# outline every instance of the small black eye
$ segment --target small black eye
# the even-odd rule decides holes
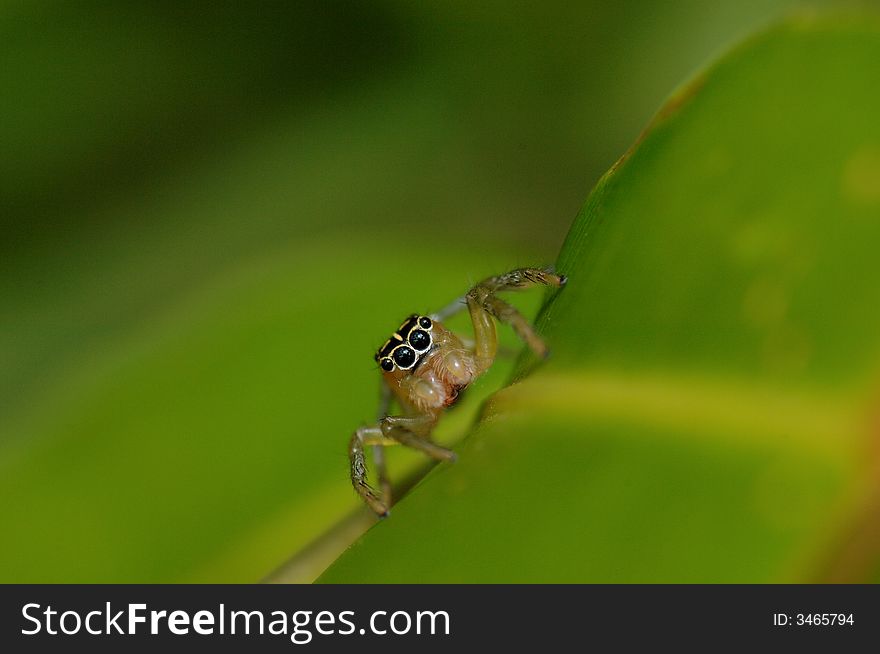
[[[394,369],[394,364],[390,358],[385,357],[381,359],[380,365],[383,370],[390,372]]]
[[[401,369],[407,369],[412,366],[416,359],[416,355],[413,349],[409,347],[404,346],[396,348],[393,355],[394,361]]]
[[[408,340],[410,345],[418,352],[422,352],[428,349],[431,344],[431,337],[426,331],[420,330],[413,330],[410,334]]]
[[[430,329],[432,326],[432,322],[430,318],[423,316],[418,321],[420,326],[424,329]]]

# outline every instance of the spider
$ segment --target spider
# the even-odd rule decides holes
[[[494,320],[510,324],[518,336],[540,357],[547,357],[548,349],[531,325],[515,308],[496,296],[497,292],[521,289],[536,285],[562,287],[566,282],[566,276],[535,268],[521,268],[481,281],[465,294],[434,314],[409,316],[375,354],[382,376],[382,389],[377,424],[361,427],[354,432],[349,443],[350,473],[353,487],[370,508],[381,517],[387,517],[391,503],[391,486],[385,470],[384,447],[398,444],[414,448],[439,461],[455,461],[455,453],[432,442],[430,435],[445,409],[455,403],[460,393],[493,364],[497,349],[497,338]],[[475,331],[473,342],[467,342],[446,328],[441,322],[467,308]],[[368,484],[365,456],[365,446],[373,446],[373,456],[380,488],[378,493]],[[402,408],[403,416],[387,415],[393,397]]]

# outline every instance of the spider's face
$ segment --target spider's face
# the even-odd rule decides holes
[[[408,371],[413,369],[424,355],[430,350],[433,344],[432,330],[434,326],[433,322],[429,317],[413,314],[396,330],[375,355],[375,359],[384,372],[389,373],[399,370]]]

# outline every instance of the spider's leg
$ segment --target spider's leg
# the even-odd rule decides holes
[[[476,341],[475,353],[479,359],[490,352],[493,357],[497,346],[491,317],[510,325],[521,339],[539,356],[544,357],[548,354],[547,347],[535,332],[531,324],[512,306],[494,295],[502,291],[524,289],[534,285],[563,286],[567,278],[548,271],[534,268],[522,268],[489,278],[476,285],[466,296],[474,325]],[[492,331],[487,328],[486,323],[492,323]],[[481,335],[485,342],[481,344]]]
[[[383,419],[380,423],[380,427],[384,436],[408,447],[418,450],[438,460],[453,461],[457,458],[454,452],[446,448],[440,446],[429,440],[428,435],[435,422],[434,416],[429,415],[414,417],[408,417],[390,416]]]
[[[381,429],[377,426],[363,427],[356,430],[352,436],[349,445],[350,470],[351,482],[355,490],[370,507],[374,512],[383,517],[388,514],[388,505],[376,493],[368,483],[364,448],[365,444],[380,444],[385,438]]]
[[[466,296],[462,296],[457,298],[436,312],[430,314],[430,318],[436,321],[443,322],[452,316],[458,314],[466,308]]]
[[[499,344],[497,351],[497,356],[510,359],[516,356],[520,350]],[[458,337],[464,347],[469,351],[473,351],[475,347],[475,341],[472,339],[459,334]]]
[[[373,445],[372,451],[373,455],[373,459],[377,474],[378,484],[382,499],[386,506],[391,506],[392,500],[391,484],[388,476],[383,444],[378,443]],[[392,394],[390,387],[383,381],[380,386],[380,399],[377,414],[377,421],[380,421],[388,415],[391,404]]]
[[[490,313],[486,310],[481,301],[471,295],[473,291],[467,295],[467,302],[474,333],[474,343],[473,347],[475,368],[475,375],[480,375],[491,366],[496,356],[498,344],[495,323]]]
[[[535,268],[519,268],[506,273],[488,278],[477,284],[472,291],[481,289],[490,293],[494,293],[511,290],[519,290],[537,285],[553,286],[560,287],[565,285],[567,279],[565,275],[559,275],[547,270]]]
[[[385,445],[375,444],[372,449],[373,459],[374,465],[376,469],[376,473],[379,491],[381,495],[383,503],[390,507],[392,500],[392,493],[390,479],[388,475],[384,451]]]
[[[543,358],[547,356],[549,351],[545,343],[536,333],[530,322],[512,306],[500,298],[491,295],[484,299],[482,307],[498,320],[511,326],[519,338],[523,341],[539,356]]]
[[[474,289],[481,288],[491,293],[509,290],[517,290],[536,285],[563,286],[567,281],[565,275],[558,275],[548,270],[533,268],[521,268],[499,275],[487,278],[476,285]],[[429,315],[432,319],[442,322],[464,310],[468,306],[467,302],[468,294],[457,298],[439,310]]]

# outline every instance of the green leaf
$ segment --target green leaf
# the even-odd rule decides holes
[[[797,19],[751,39],[673,95],[637,143],[600,182],[572,227],[556,265],[571,281],[545,304],[538,324],[553,349],[552,359],[491,399],[479,424],[461,448],[458,463],[439,467],[323,574],[323,582],[697,582],[866,581],[878,579],[880,470],[877,389],[880,367],[880,98],[880,28],[876,21]]]

